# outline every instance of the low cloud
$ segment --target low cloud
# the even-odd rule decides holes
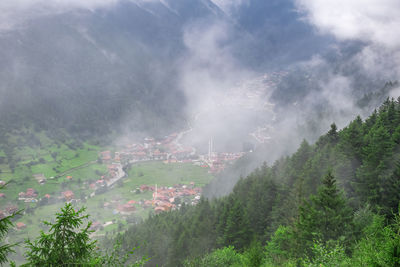
[[[360,51],[351,58],[351,63],[359,68],[359,72],[363,72],[370,80],[398,80],[400,76],[400,38],[396,33],[400,27],[400,1],[396,0],[327,0],[323,1],[315,0],[294,0],[304,19],[316,27],[320,32],[330,34],[334,36],[339,40],[344,42],[355,41],[362,43]]]
[[[181,61],[181,84],[188,97],[191,110],[204,110],[209,103],[221,98],[226,92],[226,91],[249,74],[240,67],[232,55],[230,37],[231,39],[231,26],[223,22],[217,21],[211,23],[201,20],[187,27],[184,34],[184,43],[188,51]]]
[[[315,0],[295,0],[299,8],[306,16],[307,20],[323,32],[333,34],[338,38],[344,40],[358,40],[383,45],[389,48],[399,47],[400,43],[400,38],[395,34],[400,27],[400,18],[399,14],[400,8],[400,2],[397,0],[327,0],[323,1]]]

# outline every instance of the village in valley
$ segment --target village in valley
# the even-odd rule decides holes
[[[213,151],[212,138],[209,142],[208,153],[204,155],[198,155],[195,148],[178,143],[183,133],[174,133],[159,139],[148,137],[137,143],[130,143],[113,150],[99,151],[96,164],[104,166],[105,172],[96,171],[98,177],[78,177],[67,172],[63,177],[46,177],[44,173],[34,174],[32,178],[36,185],[24,189],[14,198],[7,193],[0,193],[0,198],[7,198],[7,204],[0,209],[0,218],[9,215],[23,208],[25,214],[29,212],[34,213],[34,209],[44,208],[68,202],[78,206],[96,206],[96,211],[102,210],[111,215],[106,218],[97,218],[92,225],[92,230],[98,230],[113,224],[117,221],[115,218],[134,216],[144,218],[150,213],[158,213],[178,209],[183,205],[196,205],[201,199],[202,186],[209,182],[212,176],[221,172],[230,164],[244,155],[244,152],[230,153],[217,153]],[[171,179],[163,182],[163,177],[153,177],[146,179],[145,171],[139,171],[136,175],[129,172],[148,164],[155,164],[156,168],[168,168],[160,172],[162,176],[172,168],[176,173],[183,167],[189,170],[183,175],[179,175],[181,180]],[[43,192],[46,185],[60,181],[61,178],[61,190],[56,190],[52,192]],[[16,230],[22,230],[27,227],[27,223],[23,216],[20,221],[16,222]],[[193,168],[199,172],[200,176],[209,177],[204,180],[197,178],[197,183],[192,179],[191,174]],[[119,191],[124,191],[119,194],[112,194]],[[171,172],[170,176],[177,176]],[[89,167],[94,161],[88,163]],[[4,185],[5,181],[0,181]]]
[[[119,232],[126,224],[139,222],[150,215],[177,209],[185,205],[196,205],[201,199],[202,187],[210,182],[214,176],[222,172],[231,164],[249,152],[215,152],[213,139],[210,135],[207,148],[203,146],[199,149],[183,143],[184,136],[190,136],[189,132],[197,132],[194,125],[200,117],[207,117],[207,111],[194,116],[193,126],[188,125],[188,129],[159,138],[147,137],[130,142],[125,140],[123,145],[105,147],[86,143],[82,145],[73,141],[59,145],[44,135],[39,136],[43,148],[38,152],[28,147],[22,148],[19,154],[22,163],[7,175],[7,165],[1,165],[0,182],[3,185],[10,181],[17,181],[7,185],[7,190],[0,191],[0,218],[21,210],[23,215],[17,216],[16,231],[21,233],[21,238],[37,229],[43,219],[48,218],[67,202],[79,207],[86,207],[93,220],[92,229],[95,235],[102,235],[115,230],[117,224]],[[220,102],[216,103],[216,108],[227,107],[237,107],[257,113],[264,112],[271,115],[270,119],[274,120],[273,106],[264,101],[265,87],[273,87],[285,73],[274,73],[260,77],[232,89]],[[259,144],[269,142],[270,126],[257,126],[248,136]]]

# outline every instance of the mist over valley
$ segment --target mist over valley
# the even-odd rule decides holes
[[[369,254],[365,234],[379,224],[380,229],[396,232],[399,174],[399,109],[400,40],[395,33],[400,29],[399,4],[394,0],[345,1],[283,0],[91,0],[84,1],[4,0],[0,7],[0,220],[1,245],[15,249],[15,253],[0,248],[0,263],[34,266],[72,263],[55,253],[39,257],[25,239],[35,240],[41,232],[53,231],[43,220],[56,224],[55,214],[63,208],[66,216],[78,216],[80,208],[85,207],[90,221],[86,240],[97,240],[98,250],[88,244],[88,251],[78,264],[157,266],[218,266],[218,261],[227,266],[286,266],[295,263],[299,266],[313,266],[327,259],[328,251],[336,251],[329,264],[340,266],[362,266],[361,259]],[[389,251],[375,248],[383,253],[381,266],[390,266],[393,259]],[[330,196],[332,214],[325,214],[325,195]],[[113,253],[120,258],[135,247],[133,256],[117,262]],[[397,239],[399,234],[380,239],[383,245]],[[119,244],[113,252],[111,244]]]

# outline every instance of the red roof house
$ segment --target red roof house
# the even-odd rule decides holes
[[[66,201],[69,201],[73,199],[74,198],[74,194],[71,190],[67,190],[69,191],[62,192],[62,194]]]
[[[17,222],[16,225],[17,229],[20,230],[27,227],[26,226],[25,224],[21,222]]]

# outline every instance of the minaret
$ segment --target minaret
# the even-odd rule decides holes
[[[211,137],[209,140],[208,158],[210,162],[211,161],[213,150],[213,140]]]

